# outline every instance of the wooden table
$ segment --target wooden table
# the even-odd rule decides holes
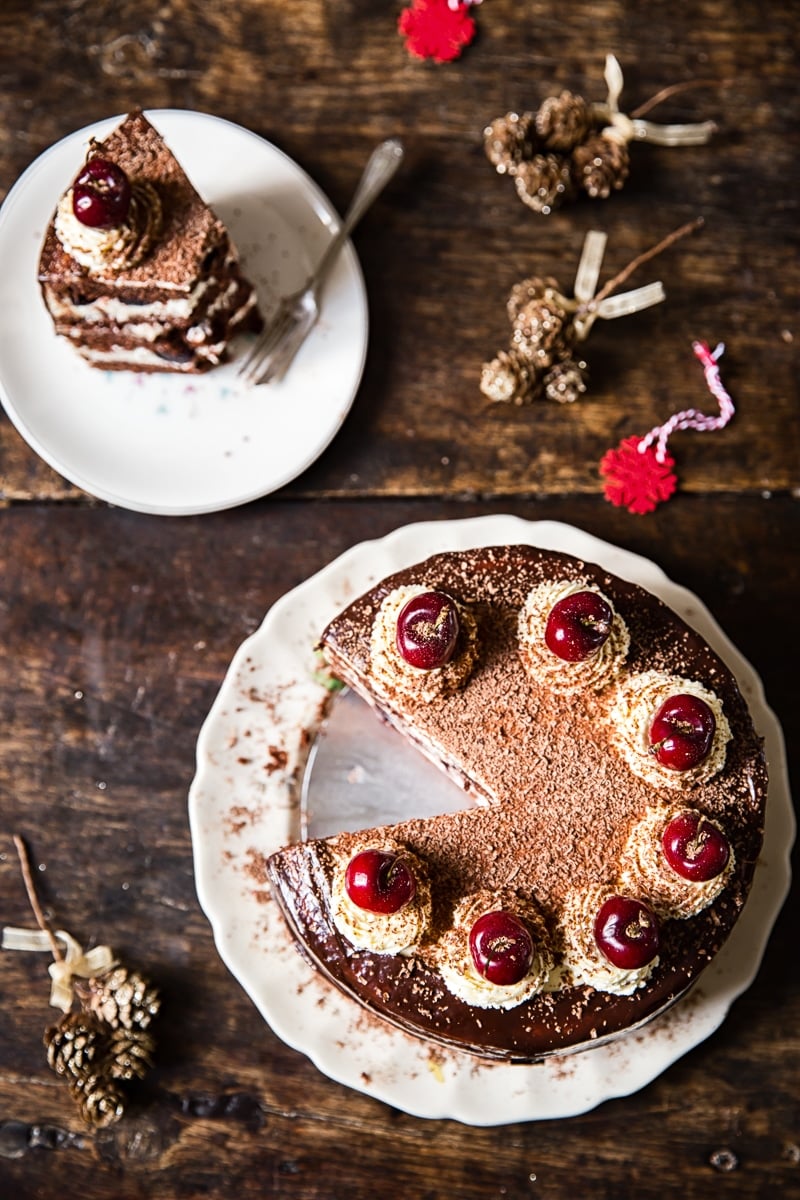
[[[220,2],[6,0],[0,12],[0,196],[40,152],[76,127],[135,106],[202,109],[263,134],[304,167],[342,212],[372,144],[393,133],[406,141],[406,165],[354,235],[370,298],[371,336],[364,380],[343,430],[316,464],[277,494],[225,513],[172,519],[114,509],[87,496],[36,458],[4,415],[0,420],[1,887],[3,924],[31,923],[11,835],[28,840],[42,901],[53,921],[87,944],[106,940],[156,978],[164,998],[157,1063],[118,1126],[89,1132],[43,1058],[42,1031],[52,1021],[43,956],[3,953],[0,1052],[0,1192],[3,1196],[364,1198],[384,1195],[433,1198],[800,1196],[800,983],[797,888],[780,915],[757,978],[713,1036],[639,1093],[567,1120],[474,1129],[449,1121],[426,1123],[333,1083],[275,1037],[221,963],[195,894],[186,802],[197,734],[235,650],[275,600],[348,547],[410,522],[499,512],[567,522],[650,558],[699,595],[762,676],[797,771],[798,423],[795,344],[798,283],[796,252],[797,7],[793,4],[576,1],[569,6],[489,0],[475,12],[479,36],[458,61],[443,66],[411,59],[395,29],[401,4],[323,0]],[[584,200],[545,218],[527,210],[485,160],[481,132],[490,119],[568,88],[601,101],[605,53],[622,63],[630,109],[668,85],[703,81],[670,97],[650,116],[666,121],[716,120],[719,128],[710,145],[677,150],[634,144],[629,182],[607,202]],[[586,231],[607,231],[606,279],[671,230],[700,215],[706,225],[637,273],[633,284],[663,279],[667,302],[619,322],[598,322],[585,348],[590,389],[577,404],[490,405],[477,389],[481,364],[508,343],[507,292],[528,274],[552,275],[569,291]],[[634,516],[603,499],[597,468],[605,449],[691,405],[715,411],[689,347],[693,337],[728,344],[721,373],[738,407],[725,431],[674,435],[681,492],[649,516]]]

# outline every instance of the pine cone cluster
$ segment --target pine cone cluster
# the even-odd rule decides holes
[[[143,976],[120,965],[114,965],[104,974],[74,988],[81,1010],[66,1012],[55,1026],[48,1028],[44,1036],[48,1065],[65,1079],[84,1119],[90,1125],[101,1128],[120,1120],[124,1110],[125,1098],[121,1083],[143,1078],[152,1065],[155,1042],[148,1028],[161,1006],[157,992]]]
[[[585,364],[575,358],[576,334],[570,315],[560,302],[556,280],[531,277],[514,285],[507,301],[507,311],[512,328],[510,346],[481,367],[480,391],[491,401],[521,405],[540,398],[553,400],[562,403],[573,402],[586,391]]]
[[[547,98],[536,112],[510,113],[493,121],[484,131],[484,145],[488,159],[499,173],[513,177],[517,193],[522,202],[535,211],[547,214],[582,191],[592,198],[607,198],[611,191],[621,189],[629,173],[629,157],[626,142],[614,128],[599,127],[595,109],[581,97],[564,90],[560,95]]]

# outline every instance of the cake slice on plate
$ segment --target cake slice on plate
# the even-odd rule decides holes
[[[328,979],[380,1017],[432,1042],[500,1061],[525,1062],[595,1044],[641,1024],[681,996],[722,946],[746,900],[763,834],[766,776],[762,747],[734,677],[703,639],[654,595],[587,562],[524,545],[439,554],[382,581],[338,615],[321,635],[331,670],[460,784],[466,792],[463,810],[291,845],[267,860],[273,889],[301,950]]]
[[[85,163],[60,201],[47,230],[39,262],[39,282],[56,330],[93,366],[108,370],[203,372],[224,360],[231,339],[237,332],[260,329],[262,323],[254,287],[242,273],[237,252],[223,223],[200,197],[161,135],[140,111],[129,114],[103,142],[92,141]]]

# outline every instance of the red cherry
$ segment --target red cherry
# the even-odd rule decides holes
[[[348,864],[345,875],[345,887],[350,900],[360,908],[376,913],[389,914],[397,912],[413,899],[416,891],[416,883],[413,873],[405,861],[395,853],[373,849],[368,849],[356,855]]]
[[[652,752],[660,764],[672,770],[685,771],[700,764],[709,754],[716,729],[716,722],[713,711],[705,701],[691,694],[678,694],[668,698],[657,711],[651,724],[649,738]]]
[[[528,929],[515,917],[502,909],[483,914],[473,925],[469,935],[470,952],[477,972],[491,983],[503,986],[513,985],[523,979],[530,969],[533,957],[533,941]]]
[[[584,660],[601,647],[610,635],[614,614],[609,604],[597,593],[588,590],[567,595],[555,603],[548,616],[545,632],[545,642],[552,652],[564,661],[575,662]]]
[[[413,596],[402,608],[397,620],[396,643],[398,652],[408,664],[420,669],[429,670],[445,665],[453,655],[459,632],[459,622],[455,601],[445,593],[431,590]]]
[[[694,810],[677,814],[667,823],[662,836],[662,844],[666,860],[675,872],[683,878],[695,882],[704,882],[715,878],[720,875],[727,865],[730,858],[730,846],[727,838],[717,826]]]
[[[73,183],[72,192],[72,208],[76,219],[84,225],[93,228],[113,228],[123,224],[128,214],[131,196],[131,186],[127,174],[115,163],[99,156],[95,156],[88,159]]]
[[[625,970],[642,968],[652,961],[658,952],[659,944],[659,933],[657,920],[653,912],[641,901],[619,895],[613,895],[604,902],[596,916],[594,924],[594,935],[597,946],[606,958],[615,966]]]

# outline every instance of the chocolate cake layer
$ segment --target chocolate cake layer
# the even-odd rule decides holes
[[[154,187],[161,205],[161,230],[141,262],[104,274],[79,263],[58,240],[55,214],[47,230],[40,258],[39,281],[57,333],[67,338],[90,363],[104,369],[197,372],[206,370],[224,359],[229,340],[238,332],[257,330],[262,326],[254,287],[242,274],[236,251],[222,222],[203,201],[159,133],[139,111],[128,116],[102,143],[93,146],[92,152],[121,166],[133,184]]]
[[[346,609],[324,632],[321,643],[332,669],[432,759],[462,782],[468,794],[463,811],[286,847],[267,861],[272,885],[302,952],[337,986],[388,1021],[416,1035],[488,1058],[520,1063],[591,1045],[646,1021],[681,995],[723,945],[747,897],[763,835],[766,771],[762,747],[732,673],[700,637],[655,596],[592,565],[555,553],[518,545],[439,555],[385,580]],[[559,912],[569,890],[613,881],[629,833],[646,811],[659,804],[694,807],[720,823],[731,842],[736,866],[721,895],[697,917],[663,922],[659,962],[647,983],[630,995],[613,995],[585,985],[546,991],[508,1010],[471,1006],[450,993],[436,967],[435,945],[452,923],[454,908],[466,894],[507,889],[536,900],[556,941]],[[625,672],[659,671],[704,683],[720,700],[733,733],[720,774],[679,794],[638,778],[609,740],[611,688],[563,696],[533,682],[523,666],[517,647],[518,614],[532,588],[551,580],[573,580],[601,589],[627,624],[631,639]],[[387,594],[408,584],[444,590],[475,613],[479,632],[479,661],[463,690],[424,705],[375,694],[370,661],[370,639],[375,615]],[[434,902],[428,938],[409,956],[356,951],[333,924],[330,887],[336,866],[365,845],[388,836],[408,847],[427,867]],[[471,792],[483,807],[470,807]]]

